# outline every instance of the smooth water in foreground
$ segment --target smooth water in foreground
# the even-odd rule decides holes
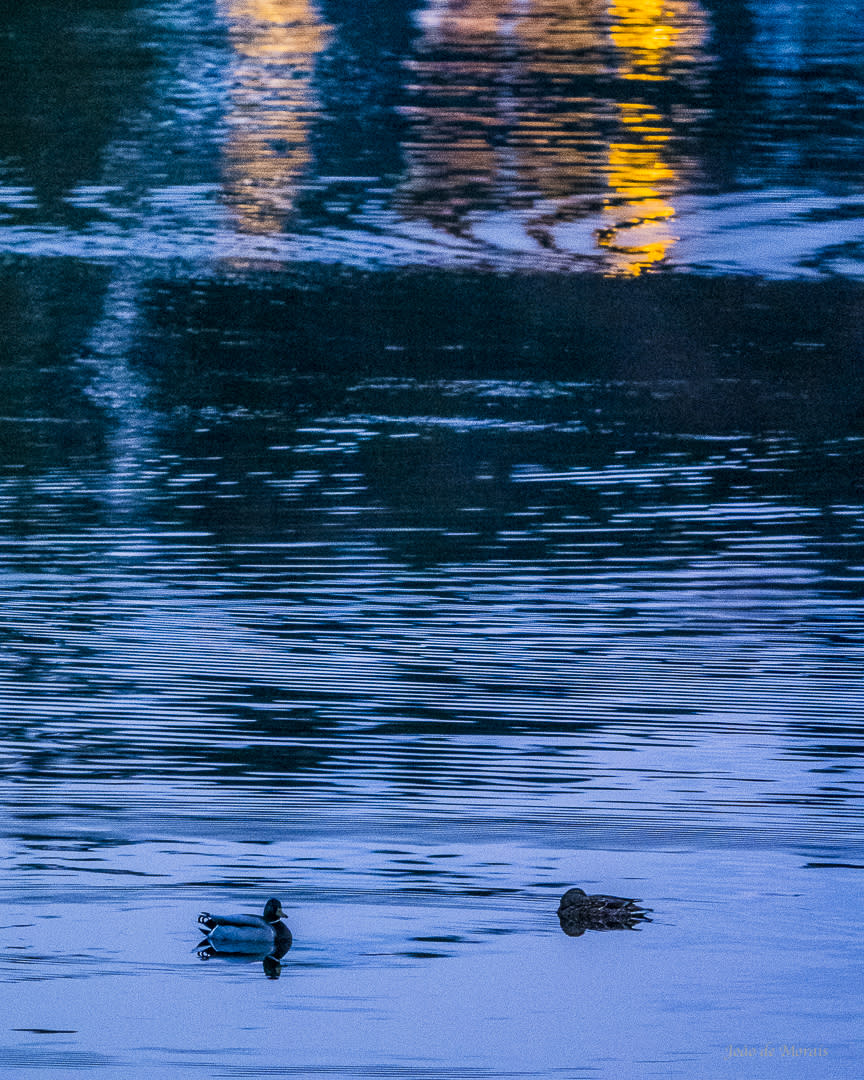
[[[239,0],[59,4],[42,0],[4,12],[0,53],[0,569],[0,1074],[12,1077],[584,1078],[627,1080],[861,1076],[862,682],[864,663],[864,410],[861,161],[864,25],[856,4],[633,3]],[[284,904],[294,944],[281,958],[207,953],[196,922],[199,911],[260,911],[272,895]],[[558,899],[572,887],[642,900],[651,915],[631,928],[558,922]]]

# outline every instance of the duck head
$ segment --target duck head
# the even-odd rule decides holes
[[[272,898],[267,901],[264,910],[263,917],[265,922],[270,923],[274,923],[283,918],[285,914],[281,907],[281,903],[278,899]]]

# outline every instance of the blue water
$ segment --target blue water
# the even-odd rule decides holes
[[[864,380],[861,373],[861,19],[857,4],[448,3],[129,3],[39,4],[5,12],[0,43],[0,569],[0,1069],[8,1076],[550,1078],[856,1077],[860,1074],[861,743],[864,577]],[[263,956],[202,955],[198,912],[260,912],[270,895],[283,901],[294,945],[275,965]],[[635,927],[562,933],[557,901],[572,887],[641,900],[651,914]]]

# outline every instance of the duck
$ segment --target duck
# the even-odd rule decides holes
[[[569,936],[581,936],[587,929],[596,930],[634,929],[638,923],[651,921],[648,917],[649,909],[641,907],[641,901],[602,894],[590,895],[580,888],[571,888],[562,896],[557,912],[562,930]]]
[[[285,916],[279,899],[271,898],[266,903],[262,916],[247,914],[220,915],[203,912],[198,916],[198,924],[206,930],[203,944],[218,952],[229,953],[269,953],[278,959],[290,949],[292,941],[291,932],[282,920]]]

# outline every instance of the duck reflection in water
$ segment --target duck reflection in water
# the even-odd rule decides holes
[[[600,894],[590,896],[578,887],[567,891],[561,899],[557,912],[562,930],[570,937],[581,936],[587,930],[616,930],[635,929],[639,923],[653,921],[647,917],[651,909],[641,908],[641,901]]]
[[[202,912],[198,918],[198,924],[206,930],[205,939],[198,945],[198,956],[205,960],[217,955],[236,958],[261,955],[265,974],[270,978],[278,978],[281,971],[281,959],[293,945],[291,932],[282,920],[284,914],[279,899],[271,898],[265,906],[263,916],[248,914],[221,915]]]

